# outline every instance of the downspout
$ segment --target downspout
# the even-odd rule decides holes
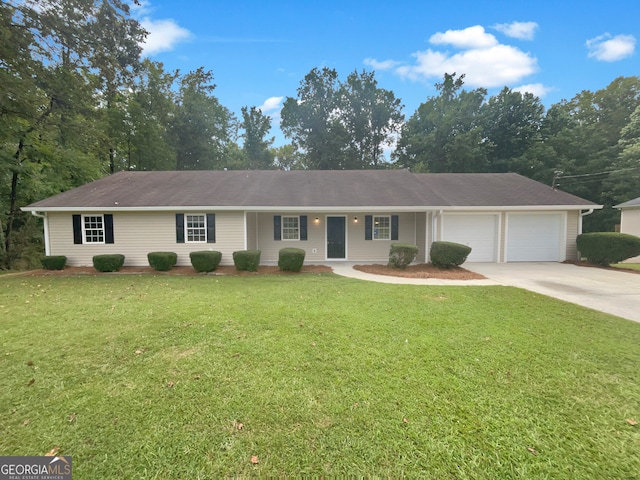
[[[593,213],[595,209],[591,208],[585,212],[580,212],[579,220],[578,225],[578,235],[582,234],[583,224],[583,217],[584,217]],[[580,260],[581,254],[578,250],[578,260]]]
[[[594,211],[593,207],[585,212],[581,212],[580,214],[579,221],[578,230],[578,234],[581,234],[582,232],[582,227],[583,217],[584,217],[593,213]]]
[[[49,234],[48,221],[48,217],[46,213],[42,214],[39,214],[35,211],[30,211],[34,217],[42,218],[43,220],[44,235],[45,249],[45,255],[50,257],[50,247]]]
[[[437,219],[441,217],[443,213],[443,209],[439,209],[436,213],[432,218],[432,236],[431,243],[436,242],[438,237],[437,232]]]

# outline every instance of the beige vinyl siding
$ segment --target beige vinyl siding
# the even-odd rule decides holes
[[[244,249],[244,212],[209,212],[216,213],[216,243],[176,243],[175,213],[192,213],[184,210],[184,212],[103,212],[113,214],[114,232],[114,244],[90,244],[74,245],[73,240],[72,213],[48,213],[51,255],[67,255],[67,264],[71,266],[91,266],[93,255],[113,253],[125,254],[125,266],[148,266],[147,253],[155,251],[170,251],[178,254],[178,265],[190,265],[189,252],[201,250],[214,250],[222,252],[222,265],[233,265],[232,252]]]
[[[415,243],[419,249],[416,261],[422,263],[426,262],[428,258],[428,236],[427,227],[429,214],[426,212],[419,212],[415,214],[416,235],[416,239]]]
[[[621,233],[629,234],[640,237],[640,208],[628,208],[624,209],[621,209]],[[636,256],[624,261],[626,263],[640,263],[640,256]]]
[[[365,240],[365,216],[369,214],[374,216],[391,214],[373,212],[369,213],[353,212],[327,213],[307,213],[307,233],[308,237],[307,241],[293,240],[274,240],[273,221],[274,215],[289,216],[298,216],[306,213],[293,213],[284,211],[275,213],[258,213],[258,247],[261,251],[261,262],[266,263],[277,262],[279,250],[286,247],[303,248],[306,252],[305,263],[316,263],[326,261],[326,220],[327,216],[346,217],[346,261],[387,262],[391,242],[415,244],[416,240],[416,213],[405,213],[399,214],[399,237],[397,241],[385,240]]]
[[[578,228],[579,228],[581,211],[568,211],[566,217],[566,225],[567,229],[566,234],[566,256],[565,260],[578,260],[578,254],[576,241],[579,233]]]
[[[348,239],[347,256],[349,261],[387,262],[389,257],[389,251],[392,243],[402,243],[415,244],[416,240],[415,224],[416,226],[415,213],[399,213],[399,235],[398,240],[365,240],[365,214],[358,214],[359,221],[356,225],[353,221],[353,213],[348,218]],[[394,213],[386,213],[372,212],[367,214],[374,216],[384,216],[391,215]]]
[[[279,250],[283,248],[293,247],[305,250],[305,263],[314,263],[325,261],[325,215],[316,213],[282,212],[272,213],[257,213],[257,248],[261,250],[261,263],[273,263],[278,261]],[[287,216],[296,216],[307,215],[307,240],[282,240],[278,241],[274,240],[274,215]],[[314,220],[318,216],[318,223]]]
[[[247,249],[258,249],[257,216],[256,212],[247,212],[246,215],[247,244]]]

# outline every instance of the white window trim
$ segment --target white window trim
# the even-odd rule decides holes
[[[392,236],[391,228],[392,230],[391,215],[373,215],[372,218],[372,233],[371,231],[372,240],[377,241],[390,241]],[[388,219],[388,238],[376,238],[375,231],[376,233],[376,218],[384,218]]]
[[[300,216],[290,215],[283,215],[281,218],[281,237],[282,241],[300,241]],[[297,220],[297,238],[285,238],[285,233],[284,235],[285,227],[285,218],[296,218]]]
[[[208,228],[207,221],[207,215],[202,213],[184,213],[184,237],[185,243],[200,244],[207,243],[207,232]],[[204,240],[189,240],[188,228],[188,217],[192,216],[191,217],[195,216],[204,218]]]
[[[97,245],[102,245],[106,244],[106,231],[104,215],[102,214],[82,214],[81,217],[82,244]],[[97,217],[101,218],[102,228],[102,241],[92,241],[88,240],[87,235],[87,229],[85,221],[86,217]]]

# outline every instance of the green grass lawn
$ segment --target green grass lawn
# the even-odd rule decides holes
[[[626,269],[639,270],[640,270],[640,264],[626,263],[619,263],[621,264],[617,264],[611,265],[614,267]]]
[[[54,447],[74,459],[74,479],[204,479],[228,476],[345,476],[422,477],[444,479],[637,478],[640,471],[640,426],[631,426],[626,419],[640,420],[640,325],[515,288],[379,285],[335,276],[306,274],[297,276],[231,277],[199,276],[190,277],[113,275],[66,277],[2,276],[0,289],[0,455],[42,455]]]

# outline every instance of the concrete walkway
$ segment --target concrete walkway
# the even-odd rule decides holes
[[[640,274],[551,262],[534,262],[498,264],[494,263],[473,263],[464,265],[465,269],[484,275],[487,280],[466,280],[416,279],[369,274],[353,269],[354,262],[329,262],[335,273],[342,276],[383,283],[414,285],[453,285],[476,286],[504,285],[521,288],[631,320],[640,322]]]

